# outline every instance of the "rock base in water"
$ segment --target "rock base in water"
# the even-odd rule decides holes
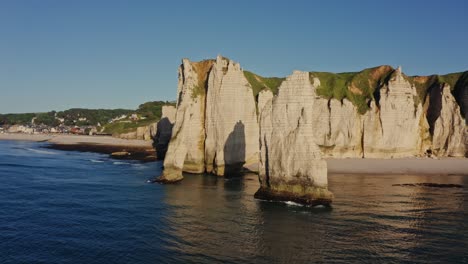
[[[152,183],[169,184],[174,184],[180,182],[183,178],[176,179],[172,180],[169,180],[164,177],[161,176],[154,179],[148,181]]]
[[[269,189],[265,188],[261,188],[255,193],[254,198],[263,200],[276,201],[290,201],[301,204],[306,205],[314,206],[318,205],[331,206],[333,195],[327,189],[325,195],[319,196],[313,194],[305,195],[299,195],[289,192],[281,192],[273,191]]]

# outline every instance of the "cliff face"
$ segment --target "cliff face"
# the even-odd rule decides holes
[[[164,161],[164,170],[161,180],[170,182],[177,181],[182,179],[182,171],[193,173],[200,173],[204,172],[204,145],[205,137],[204,120],[206,91],[204,90],[207,74],[214,61],[205,61],[197,63],[184,59],[179,69],[179,78],[175,121],[169,146]]]
[[[258,162],[258,125],[257,120],[256,107],[251,88],[244,76],[243,72],[239,64],[221,57],[218,57],[211,70],[208,77],[206,107],[205,126],[206,135],[205,146],[205,163],[207,172],[222,176],[234,175],[240,171],[243,166],[249,166]]]
[[[460,108],[451,92],[450,85],[446,84],[432,86],[428,98],[429,103],[428,112],[428,119],[432,136],[432,151],[438,156],[464,156],[466,151],[465,143],[468,138],[465,132],[465,121],[461,115]]]
[[[148,141],[153,140],[153,146],[156,150],[157,155],[158,159],[164,159],[168,147],[172,132],[172,128],[175,121],[175,116],[176,108],[171,105],[162,106],[162,113],[161,118],[159,121],[146,126],[137,127],[135,131],[116,135],[113,135],[119,138],[126,139],[133,139],[146,140]]]
[[[363,153],[362,145],[363,119],[357,111],[357,109],[349,100],[345,99],[341,101],[334,99],[324,99],[316,96],[312,99],[313,103],[313,108],[312,112],[314,125],[314,140],[319,145],[324,156],[329,157],[345,158],[350,157],[361,157]],[[316,85],[320,85],[320,81],[316,78]]]
[[[172,135],[172,131],[175,120],[176,108],[173,106],[162,106],[162,113],[161,118],[153,129],[152,138],[153,136],[153,146],[155,147],[158,160],[159,159],[164,159],[167,151],[170,140]]]
[[[245,166],[258,163],[258,126],[255,102],[251,87],[245,78],[239,64],[219,56],[215,60],[210,60],[199,62],[191,62],[185,59],[179,70],[179,80],[176,119],[172,132],[172,136],[164,163],[165,168],[160,180],[166,182],[174,182],[182,179],[182,171],[192,173],[199,173],[208,172],[223,176],[235,175]]]
[[[146,126],[137,127],[136,130],[131,132],[114,135],[113,136],[124,139],[129,139],[148,140],[152,140],[156,133],[156,128],[157,122],[154,123]]]
[[[321,152],[314,140],[314,129],[317,127],[313,117],[313,106],[315,102],[315,89],[310,82],[308,73],[296,71],[282,83],[277,96],[273,97],[270,92],[262,92],[259,96],[260,122],[260,141],[261,163],[260,175],[261,189],[254,195],[258,198],[284,200],[291,200],[307,204],[319,204],[331,202],[332,195],[327,189],[327,164],[321,157]]]
[[[261,182],[271,186],[274,181],[268,180],[267,171],[277,174],[294,175],[301,174],[308,175],[315,170],[320,171],[320,159],[316,152],[317,145],[323,157],[344,157],[390,158],[427,155],[448,156],[465,156],[467,151],[466,116],[468,109],[468,73],[409,77],[403,74],[400,68],[396,70],[387,65],[368,69],[355,73],[348,73],[296,72],[287,78],[267,78],[242,70],[239,64],[218,55],[216,60],[193,62],[184,59],[179,71],[179,80],[176,117],[171,140],[164,164],[163,180],[181,180],[182,171],[195,173],[210,172],[219,175],[235,174],[243,167],[252,167],[258,160]],[[306,148],[317,162],[294,164],[289,162],[301,163],[296,151]],[[274,164],[266,160],[267,155],[275,158]],[[313,179],[317,184],[321,180]]]
[[[316,125],[314,132],[315,142],[319,145],[324,156],[339,158],[347,157],[390,158],[430,155],[445,156],[465,156],[467,151],[467,135],[464,117],[459,105],[464,103],[468,84],[463,78],[461,74],[450,74],[448,80],[457,84],[458,89],[452,90],[450,85],[433,76],[427,77],[408,77],[403,74],[400,69],[392,70],[387,65],[362,71],[368,73],[365,80],[355,83],[355,77],[348,77],[347,89],[348,95],[340,100],[333,98],[326,99],[321,96],[316,96],[313,101],[313,118]],[[359,99],[370,87],[369,96],[366,100],[367,107],[358,107]],[[323,81],[327,81],[323,74],[317,74],[321,79],[316,86],[324,87]],[[423,93],[427,93],[426,97],[421,98]],[[459,93],[458,100],[454,95]],[[353,104],[348,98],[354,99]],[[314,72],[310,76],[317,76]],[[335,79],[333,84],[339,83]],[[325,89],[333,89],[332,86]]]
[[[364,157],[375,158],[391,158],[413,156],[420,154],[422,151],[422,134],[426,135],[428,127],[422,114],[422,106],[417,97],[416,88],[409,83],[401,73],[401,69],[397,69],[386,84],[378,91],[380,94],[380,100],[376,102],[372,102],[371,107],[364,117],[363,131],[364,147]]]

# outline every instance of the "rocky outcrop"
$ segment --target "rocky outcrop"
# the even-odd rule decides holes
[[[371,158],[391,158],[415,156],[423,152],[423,136],[427,135],[428,127],[423,115],[422,106],[418,99],[416,89],[403,75],[399,67],[392,75],[389,81],[379,90],[380,96],[380,100],[371,102],[371,107],[364,117],[363,130],[363,135],[364,157]]]
[[[153,146],[155,147],[157,156],[158,159],[163,160],[165,157],[168,147],[172,135],[172,131],[175,120],[176,108],[173,106],[162,106],[162,114],[161,118],[152,130],[155,131],[151,133],[153,138]]]
[[[465,126],[465,121],[461,115],[460,108],[451,92],[451,88],[449,84],[432,85],[428,98],[429,106],[427,111],[428,115],[428,119],[432,136],[432,153],[438,156],[456,156],[461,157],[465,156],[466,147],[465,146],[466,139]]]
[[[206,135],[205,144],[205,160],[206,172],[222,176],[236,175],[241,171],[243,167],[258,163],[259,142],[258,141],[258,125],[257,120],[256,107],[251,88],[242,71],[239,64],[219,56],[218,57],[209,74],[207,86],[206,111],[205,118],[205,131]]]
[[[137,127],[135,131],[119,134],[114,134],[113,136],[123,139],[129,139],[148,140],[146,141],[152,140],[155,134],[156,129],[156,125],[157,123],[156,122],[146,126]]]
[[[463,100],[464,90],[459,88],[467,86],[456,82],[460,95],[457,101],[449,85],[434,77],[408,77],[401,72],[401,68],[389,71],[388,66],[374,67],[365,81],[371,83],[377,72],[385,70],[391,73],[379,82],[374,82],[375,87],[372,96],[367,99],[368,109],[365,113],[361,113],[356,105],[346,98],[339,100],[334,98],[326,99],[321,96],[314,97],[313,117],[316,127],[314,132],[316,141],[324,156],[337,158],[352,157],[377,158],[391,158],[429,155],[446,156],[466,156],[467,146],[467,133],[464,119],[457,102]],[[364,85],[359,86],[348,80],[348,89],[360,96],[362,86],[369,89]],[[426,90],[430,90],[425,101],[418,92],[415,80],[423,80],[419,87],[419,91],[423,94]],[[440,89],[443,85],[447,86],[443,103]],[[324,84],[318,83],[319,88]],[[431,83],[433,88],[428,89]]]
[[[131,132],[115,135],[114,136],[124,139],[131,139],[146,140],[148,141],[153,140],[153,146],[156,150],[157,155],[158,159],[164,159],[172,133],[172,128],[175,121],[175,116],[176,108],[171,105],[162,106],[162,113],[161,118],[159,121],[146,126],[137,127],[136,130]]]
[[[261,187],[255,195],[256,198],[272,200],[290,200],[310,205],[323,204],[330,204],[333,195],[327,190],[327,164],[321,157],[321,151],[314,139],[314,131],[317,127],[313,117],[313,107],[315,103],[315,87],[309,82],[309,73],[296,71],[281,84],[277,97],[273,97],[270,92],[262,92],[259,96],[260,122],[260,177]]]
[[[306,175],[312,175],[314,170],[320,171],[319,161],[306,164],[298,163],[288,170],[287,156],[297,157],[294,151],[287,148],[306,148],[318,160],[315,151],[317,145],[322,157],[337,157],[392,158],[424,155],[429,153],[441,156],[463,156],[467,149],[466,142],[465,110],[468,81],[468,74],[451,74],[443,76],[409,77],[403,74],[400,68],[395,70],[388,65],[367,69],[357,73],[336,74],[319,72],[301,73],[296,72],[287,78],[266,78],[242,70],[240,65],[218,55],[216,60],[193,62],[184,59],[179,71],[179,81],[175,124],[165,160],[165,168],[161,180],[176,181],[182,179],[182,171],[194,173],[208,172],[223,176],[237,173],[244,167],[252,167],[258,160],[261,182],[271,186],[266,171],[287,175],[297,175],[297,167],[304,167]],[[444,88],[438,93],[433,89],[427,89],[433,84],[443,84],[449,82],[456,89]],[[269,149],[268,142],[284,148],[282,153]],[[306,114],[299,115],[295,109],[298,105]],[[275,158],[274,167],[267,159],[267,155]],[[297,128],[299,119],[304,124],[302,129]],[[287,94],[291,91],[300,91],[299,95]],[[302,132],[312,131],[310,135],[296,134]],[[309,142],[298,145],[299,139]],[[321,189],[320,180],[314,180],[318,185]],[[284,113],[279,113],[276,109],[283,109]]]
[[[363,157],[363,152],[362,135],[363,131],[362,116],[358,113],[356,108],[349,100],[345,99],[341,101],[334,99],[324,99],[316,96],[313,100],[313,109],[312,111],[314,127],[314,140],[319,146],[324,157],[335,157],[339,158],[358,157]],[[320,81],[316,79],[317,81],[316,85],[320,85]]]
[[[197,173],[207,172],[222,176],[237,175],[245,166],[250,166],[258,162],[258,126],[255,101],[253,95],[251,86],[245,78],[239,64],[218,55],[217,60],[208,60],[200,62],[190,62],[185,58],[179,70],[179,82],[176,119],[169,146],[164,163],[165,170],[159,180],[165,182],[173,182],[182,179],[182,172]]]
[[[206,91],[205,87],[208,74],[214,62],[211,60],[199,62],[191,62],[187,59],[183,59],[182,64],[179,68],[179,76],[176,111],[175,123],[172,131],[172,135],[164,161],[164,170],[159,180],[163,182],[176,182],[182,179],[182,171],[193,173],[201,173],[205,171],[205,161],[204,157],[205,149],[205,109]]]

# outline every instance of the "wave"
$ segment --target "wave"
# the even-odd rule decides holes
[[[94,163],[102,163],[105,161],[92,159],[90,161]]]
[[[114,165],[127,165],[131,163],[123,162],[116,161],[118,162],[113,162]]]
[[[307,205],[305,205],[291,201],[284,201],[282,202],[289,206],[296,206],[303,207]]]
[[[132,164],[132,167],[135,169],[140,170],[144,170],[148,168],[148,166],[142,164],[138,164],[139,163],[135,164]]]
[[[35,149],[31,148],[25,148],[25,150],[29,150],[28,151],[40,154],[52,155],[56,155],[60,153],[50,151],[42,150]]]

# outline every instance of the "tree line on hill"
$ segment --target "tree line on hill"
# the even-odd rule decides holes
[[[63,111],[52,111],[40,113],[21,113],[17,114],[13,113],[9,114],[0,114],[0,126],[7,125],[29,125],[33,124],[54,127],[61,125],[72,126],[74,125],[79,126],[103,126],[122,116],[128,116],[134,114],[148,121],[156,121],[160,119],[163,105],[174,105],[174,102],[162,101],[152,101],[141,104],[136,110],[128,109],[95,109],[73,108]]]

